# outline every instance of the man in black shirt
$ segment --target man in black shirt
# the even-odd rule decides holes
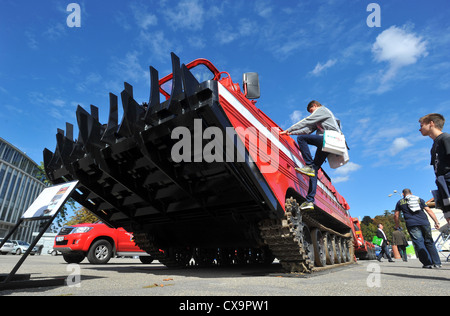
[[[429,136],[434,142],[431,151],[431,165],[433,165],[436,178],[440,200],[436,201],[436,205],[440,205],[447,221],[450,223],[450,142],[450,134],[442,132],[445,123],[445,119],[441,114],[433,113],[425,116],[419,119],[420,127],[420,131],[423,136]]]
[[[402,191],[404,198],[398,201],[396,205],[394,217],[396,228],[399,228],[399,216],[401,211],[402,213],[409,233],[413,242],[416,253],[424,268],[441,267],[441,262],[436,248],[434,244],[431,231],[431,227],[425,212],[432,218],[435,223],[435,228],[440,229],[439,223],[433,211],[425,204],[424,200],[412,194],[410,189],[405,189]]]

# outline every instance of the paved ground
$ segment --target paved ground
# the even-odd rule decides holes
[[[405,296],[450,295],[450,263],[443,263],[442,269],[422,269],[419,260],[411,260],[406,263],[398,260],[394,263],[371,261],[364,261],[310,275],[284,274],[278,264],[264,267],[259,266],[241,267],[218,267],[198,269],[197,268],[170,270],[157,262],[149,265],[141,264],[138,259],[112,259],[107,265],[91,265],[86,261],[78,265],[67,265],[61,256],[30,256],[17,273],[21,275],[30,273],[32,283],[39,285],[39,282],[60,278],[75,286],[62,285],[58,286],[8,290],[0,291],[0,296],[64,296],[68,295],[99,296],[107,295],[116,296],[130,296],[134,295],[145,296],[255,296],[328,295],[333,296],[356,295],[394,295]],[[16,255],[0,256],[0,274],[8,274],[19,259]]]

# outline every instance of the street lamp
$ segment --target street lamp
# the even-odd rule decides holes
[[[392,197],[392,196],[397,194],[401,197],[403,197],[399,192],[398,194],[397,190],[394,190],[393,193],[389,194],[388,197]]]

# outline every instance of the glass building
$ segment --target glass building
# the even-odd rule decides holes
[[[0,237],[4,237],[16,224],[26,210],[38,196],[45,187],[44,183],[36,178],[39,172],[38,165],[33,161],[24,153],[8,142],[0,137]],[[32,233],[39,230],[40,221],[25,221],[10,239],[23,240],[29,242],[32,240]]]

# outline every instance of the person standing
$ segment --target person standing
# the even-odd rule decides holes
[[[420,127],[420,131],[423,136],[429,136],[433,141],[433,145],[431,151],[431,165],[433,165],[436,178],[436,183],[439,198],[435,201],[438,208],[441,208],[448,223],[450,223],[450,134],[446,133],[442,131],[445,123],[445,118],[440,114],[436,113],[432,113],[419,118]]]
[[[394,262],[391,257],[387,246],[388,246],[389,243],[387,238],[383,230],[383,228],[384,228],[382,224],[378,224],[378,228],[376,234],[377,237],[382,239],[383,240],[380,246],[381,247],[381,251],[379,255],[378,254],[377,259],[380,263],[383,257],[384,253],[388,259],[389,262]]]
[[[396,245],[401,255],[404,262],[407,262],[407,257],[406,248],[408,245],[408,243],[404,234],[401,227],[398,227],[394,230],[392,238],[393,245]]]
[[[432,237],[431,227],[425,212],[432,218],[435,223],[435,228],[440,229],[439,223],[434,213],[425,203],[423,199],[413,195],[410,189],[405,189],[402,191],[404,198],[397,202],[395,210],[394,219],[396,227],[399,228],[399,218],[400,212],[402,212],[405,220],[406,226],[410,235],[417,255],[424,268],[441,268],[441,262]]]
[[[312,100],[307,106],[307,111],[312,114],[303,119],[286,130],[281,132],[280,135],[298,135],[297,140],[301,153],[305,163],[305,166],[301,168],[295,168],[296,172],[309,176],[309,187],[305,202],[301,204],[300,209],[305,210],[310,209],[314,209],[314,204],[317,187],[317,174],[329,153],[322,150],[323,144],[323,136],[324,130],[329,130],[340,131],[340,128],[333,114],[329,109],[322,105],[318,101]],[[312,145],[317,147],[314,159],[313,159],[308,145]],[[316,131],[315,135],[311,134]]]

